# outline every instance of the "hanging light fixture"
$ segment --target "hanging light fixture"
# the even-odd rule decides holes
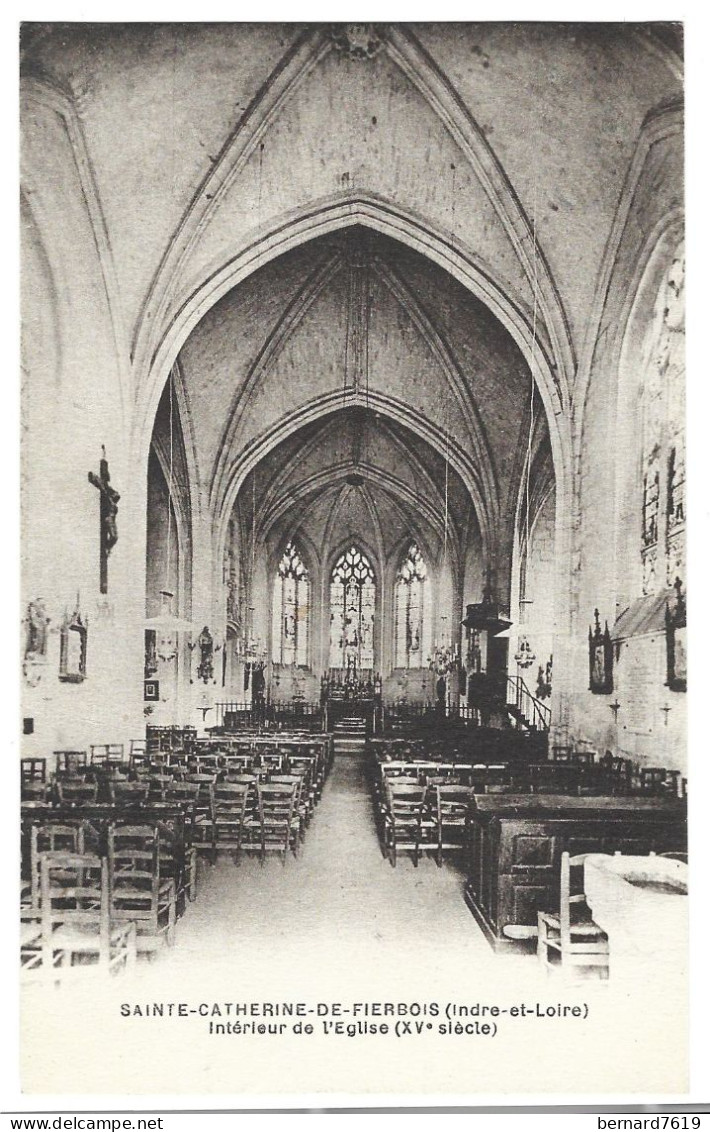
[[[178,633],[192,633],[194,627],[192,622],[174,615],[173,608],[174,591],[170,589],[171,506],[173,477],[173,390],[171,373],[168,386],[169,394],[169,464],[167,510],[167,527],[165,573],[165,586],[160,592],[161,607],[158,615],[144,620],[144,630],[155,632],[156,643],[155,652],[158,658],[166,663],[175,659],[178,653]]]

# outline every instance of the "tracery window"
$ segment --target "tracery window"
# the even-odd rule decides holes
[[[310,584],[308,572],[294,544],[289,542],[281,559],[274,582],[272,627],[273,659],[276,664],[306,666],[308,662],[308,634],[310,595]]]
[[[424,668],[431,649],[431,585],[423,559],[417,545],[413,543],[409,547],[398,571],[395,588],[395,668]]]
[[[642,390],[642,491],[641,536],[642,584],[643,594],[651,594],[673,585],[677,577],[683,578],[685,566],[685,325],[684,302],[684,249],[679,247],[662,281],[646,343]]]
[[[374,669],[374,634],[376,587],[374,571],[366,555],[354,545],[338,558],[331,575],[330,600],[331,607],[330,622],[330,668]]]

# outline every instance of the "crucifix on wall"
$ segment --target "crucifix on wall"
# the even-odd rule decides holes
[[[90,483],[100,491],[100,592],[106,595],[108,588],[108,557],[118,538],[117,525],[116,521],[120,494],[111,486],[105,447],[102,445],[102,454],[99,473],[89,472],[88,477]]]

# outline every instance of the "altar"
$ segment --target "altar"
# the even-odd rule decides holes
[[[382,682],[379,674],[370,669],[357,669],[350,667],[344,669],[331,668],[321,679],[321,699],[326,719],[326,729],[330,730],[337,724],[347,720],[364,721],[367,734],[373,734],[379,729],[378,722],[381,714],[382,696]]]

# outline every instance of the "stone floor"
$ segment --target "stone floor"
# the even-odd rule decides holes
[[[271,964],[294,954],[313,954],[337,945],[340,952],[368,953],[371,962],[399,965],[403,952],[416,953],[419,963],[435,963],[445,957],[477,963],[489,963],[493,957],[463,900],[464,872],[446,859],[440,870],[432,856],[423,857],[415,869],[410,856],[401,854],[395,869],[381,854],[365,772],[364,752],[338,755],[298,857],[289,856],[284,865],[276,854],[268,857],[263,867],[256,857],[243,855],[239,867],[224,853],[215,866],[201,860],[197,899],[178,926],[178,943],[174,950],[161,953],[152,966],[176,971],[192,965],[198,956],[224,968],[252,961],[254,956]],[[515,957],[514,963],[529,968],[530,958]]]

